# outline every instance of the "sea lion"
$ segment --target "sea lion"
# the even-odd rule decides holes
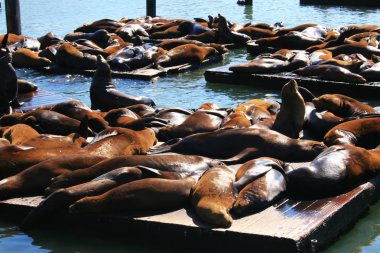
[[[0,181],[0,199],[4,199],[16,197],[36,195],[39,194],[43,194],[44,189],[50,184],[52,178],[61,174],[82,168],[89,167],[103,160],[104,158],[100,156],[88,155],[79,155],[73,154],[54,158],[41,162],[22,171],[6,178]]]
[[[238,30],[237,32],[240,33],[248,35],[251,39],[256,39],[260,38],[271,37],[275,36],[276,32],[272,30],[265,29],[251,26],[247,26],[249,27],[245,27]]]
[[[224,129],[208,133],[202,133],[196,134],[180,139],[172,140],[161,145],[151,148],[151,153],[175,152],[179,153],[194,154],[215,158],[222,158],[224,162],[231,164],[242,162],[262,156],[268,156],[283,160],[301,160],[306,161],[312,159],[327,147],[322,143],[314,141],[292,139],[275,131],[264,129],[243,128],[241,129]]]
[[[220,128],[222,129],[231,128],[246,128],[251,126],[252,124],[249,118],[245,113],[241,111],[237,111],[237,112],[232,113],[225,117],[222,123]]]
[[[185,35],[186,34],[181,34],[183,33],[178,30],[178,27],[180,26],[176,25],[168,28],[166,30],[160,31],[155,32],[150,34],[150,39],[167,39],[178,38]]]
[[[11,33],[7,33],[9,34],[1,34],[0,37],[0,43],[3,43],[4,38],[7,38],[6,45],[11,45],[16,43],[25,38],[25,36],[23,35],[18,35]]]
[[[190,193],[191,187],[196,183],[196,179],[192,177],[188,177],[183,179],[174,180],[158,178],[148,178],[135,181],[119,186],[99,196],[86,197],[79,200],[69,207],[69,213],[105,213],[123,211],[143,211],[175,209],[184,207],[188,200]]]
[[[179,39],[184,39],[185,41],[189,40],[192,41],[196,41],[204,43],[218,43],[218,33],[217,31],[213,29],[196,35],[187,35]],[[193,44],[192,42],[191,44]]]
[[[87,130],[86,122],[81,123],[81,122],[77,120],[56,112],[47,110],[37,109],[24,113],[7,115],[0,118],[0,124],[3,126],[11,126],[18,123],[21,123],[29,125],[40,133],[60,135],[66,136],[72,133],[78,133],[85,137],[92,132],[88,129]]]
[[[260,99],[252,99],[250,100],[245,102],[238,105],[235,109],[235,111],[239,111],[240,110],[246,112],[251,106],[255,106],[262,107],[268,111],[273,115],[277,114],[280,109],[280,105],[278,102],[274,101],[268,101]]]
[[[292,80],[283,86],[281,93],[281,99],[282,101],[279,113],[278,113],[273,125],[272,129],[287,136],[291,138],[298,138],[299,134],[302,129],[304,124],[305,108],[305,103],[303,98],[298,90],[298,83],[294,80]]]
[[[193,112],[192,111],[180,108],[169,108],[161,110],[160,110],[154,114],[143,116],[145,117],[152,116],[159,119],[166,120],[172,125],[179,125],[183,123]]]
[[[108,159],[96,165],[86,169],[76,171],[69,174],[62,175],[57,177],[52,180],[52,184],[46,189],[46,192],[51,193],[58,189],[63,188],[82,183],[87,182],[101,175],[117,168],[124,167],[136,166],[140,165],[156,169],[161,171],[176,172],[180,178],[184,178],[190,175],[194,172],[200,174],[207,170],[209,168],[221,163],[217,161],[209,158],[199,156],[179,155],[175,154],[167,155],[162,155],[147,156],[145,155],[122,156]]]
[[[71,42],[81,39],[91,40],[92,41],[103,48],[108,42],[110,38],[110,34],[105,30],[103,29],[101,29],[97,31],[92,33],[82,33],[80,32],[68,34],[64,37],[64,40]]]
[[[104,119],[111,125],[109,126],[121,127],[125,127],[127,124],[139,119],[141,119],[142,118],[130,110],[126,108],[119,108],[117,109],[113,109],[107,112],[107,113],[104,117]]]
[[[21,79],[17,79],[18,90],[18,94],[26,93],[36,91],[38,88],[38,86],[34,83]]]
[[[349,44],[345,44],[333,47],[326,48],[326,50],[328,50],[332,52],[334,56],[342,54],[346,54],[349,55],[354,53],[358,53],[363,55],[365,57],[370,59],[373,54],[379,56],[380,56],[380,49],[358,42],[353,42]]]
[[[176,179],[176,173],[170,172],[162,172],[141,166],[136,167],[123,167],[113,170],[98,177],[88,182],[63,189],[58,190],[49,195],[44,201],[39,204],[36,208],[32,210],[24,220],[22,224],[22,228],[31,227],[42,219],[47,217],[46,216],[56,212],[64,210],[76,201],[85,197],[94,196],[102,194],[113,188],[126,183],[144,178],[150,178],[155,177],[172,179]]]
[[[120,36],[124,41],[130,41],[137,36],[149,37],[149,35],[146,31],[141,25],[137,24],[127,24],[121,27],[120,27],[116,30],[116,34]]]
[[[247,162],[240,167],[236,173],[236,181],[234,184],[239,193],[234,203],[231,211],[236,214],[241,215],[249,213],[259,212],[276,202],[285,192],[287,185],[285,174],[285,164],[278,160],[267,157],[262,157]]]
[[[10,145],[10,143],[7,139],[3,138],[0,138],[0,148],[5,146]]]
[[[309,48],[309,47],[322,44],[322,40],[314,38],[307,36],[301,32],[290,32],[286,35],[270,37],[258,39],[254,42],[260,46],[267,47],[281,48],[290,49],[295,49],[299,50]]]
[[[132,111],[141,117],[143,117],[147,115],[155,112],[155,109],[153,107],[143,104],[135,104],[137,105],[132,105],[125,108]]]
[[[378,113],[374,108],[355,99],[341,94],[326,94],[314,99],[312,101],[318,111],[324,111],[326,110],[338,116],[343,118],[359,116],[365,114],[374,114]]]
[[[197,133],[210,132],[217,130],[220,126],[225,116],[227,116],[227,113],[222,111],[208,110],[200,110],[202,111],[197,111],[192,114],[188,117],[186,119],[183,123],[177,126],[170,126],[161,128],[158,133],[157,138],[161,141],[165,141],[169,140],[173,138],[180,138],[185,137],[189,135]]]
[[[380,142],[380,116],[373,118],[366,118],[353,120],[339,124],[326,133],[323,140],[327,146],[343,144],[346,145],[351,145],[363,147],[369,149],[374,148],[378,146]]]
[[[247,41],[251,40],[251,39],[248,35],[241,33],[231,31],[231,30],[228,26],[228,25],[227,21],[225,17],[219,14],[218,15],[218,39],[217,43],[224,44],[231,44],[229,43],[238,44],[246,44]]]
[[[29,49],[25,48],[20,48],[14,53],[12,58],[12,62],[15,66],[24,67],[41,68],[46,67],[52,65],[52,63],[49,59],[42,57],[38,56],[38,54]]]
[[[50,32],[45,35],[38,38],[37,38],[40,43],[40,49],[42,50],[50,46],[55,45],[64,40],[55,35],[51,32]]]
[[[288,28],[282,28],[277,31],[277,35],[283,35],[293,31],[299,31],[299,32],[304,30],[310,27],[314,27],[318,25],[319,24],[302,24],[294,27]]]
[[[11,55],[8,53],[0,58],[0,77],[1,75],[0,84],[0,92],[1,96],[0,103],[0,117],[11,112],[11,108],[10,106],[11,102],[17,100],[17,93],[18,89],[16,72],[11,63],[12,59]]]
[[[229,213],[235,200],[236,191],[234,187],[235,175],[235,171],[225,165],[221,165],[208,169],[194,186],[191,193],[191,203],[198,217],[202,220],[213,225],[224,227],[230,227],[233,221]]]
[[[377,175],[380,168],[380,150],[368,150],[358,147],[346,145],[336,145],[328,148],[312,161],[310,165],[295,169],[289,169],[286,174],[288,181],[288,190],[291,195],[299,196],[309,198],[321,198],[332,195],[334,196],[350,190],[374,176]]]
[[[67,42],[62,44],[61,45],[57,51],[56,57],[56,61],[60,66],[69,68],[80,69],[96,69],[96,56],[85,54],[84,54],[73,46],[73,45]]]
[[[270,73],[276,73],[285,71],[289,65],[289,62],[285,60],[282,60],[266,56],[259,56],[253,60],[248,63],[245,63],[236,65],[229,67],[229,70],[235,73],[253,74]]]
[[[90,129],[96,132],[99,132],[105,129],[109,126],[108,122],[100,115],[96,112],[93,111],[86,105],[83,102],[75,100],[69,100],[71,101],[63,102],[59,103],[53,106],[50,110],[67,116],[68,117],[81,121],[87,120],[88,125]]]
[[[294,71],[294,74],[295,73],[302,76],[314,76],[320,79],[333,81],[337,81],[351,83],[357,83],[361,84],[366,82],[366,80],[360,75],[353,73],[350,71],[344,68],[338,66],[330,65],[312,65]]]
[[[367,81],[372,82],[376,82],[380,81],[380,61],[369,68],[360,72],[360,76],[361,74]]]
[[[11,143],[15,145],[23,145],[24,142],[32,138],[38,137],[41,135],[36,130],[29,126],[24,124],[17,124],[10,127],[3,132],[2,137],[5,138]]]
[[[107,111],[116,108],[124,107],[137,104],[155,105],[152,99],[145,97],[140,96],[136,97],[123,93],[117,90],[113,81],[111,77],[111,71],[110,67],[103,57],[99,55],[97,58],[97,68],[91,84],[90,90],[91,106],[92,109],[99,109],[103,111]]]
[[[109,19],[99,19],[101,20],[94,21],[94,22],[89,24],[87,23],[83,24],[83,26],[77,28],[73,31],[75,32],[92,33],[102,29],[106,30],[111,33],[115,32],[115,31],[124,24],[121,22]]]
[[[170,50],[165,54],[159,57],[155,61],[154,66],[159,69],[166,67],[174,66],[188,63],[193,64],[200,64],[205,58],[210,56],[217,55],[218,51],[212,47],[207,47],[199,46],[192,44],[186,44],[174,48]]]

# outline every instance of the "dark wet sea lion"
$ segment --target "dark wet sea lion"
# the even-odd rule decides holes
[[[92,55],[84,54],[73,46],[73,45],[67,42],[65,43],[64,43],[58,48],[56,56],[56,61],[60,66],[69,68],[80,69],[96,69],[96,57]]]
[[[241,166],[236,173],[236,181],[234,185],[239,192],[231,211],[239,215],[247,214],[261,211],[276,202],[285,192],[287,185],[285,177],[285,164],[278,160],[271,158],[263,157],[249,161]]]
[[[51,194],[42,202],[36,208],[32,210],[24,220],[22,226],[24,228],[36,225],[42,218],[46,218],[46,216],[56,212],[63,211],[76,201],[85,197],[94,196],[102,194],[113,188],[126,183],[144,178],[158,177],[163,178],[176,179],[172,172],[162,172],[140,166],[141,167],[122,167],[104,174],[88,182],[63,189],[59,189]]]
[[[52,65],[52,63],[49,59],[42,57],[40,57],[37,53],[32,51],[32,50],[25,48],[20,48],[22,49],[18,49],[13,55],[12,58],[12,62],[15,66],[24,67],[30,67],[41,68],[46,67]]]
[[[35,91],[38,89],[38,86],[34,83],[21,79],[17,79],[18,88],[18,92],[19,94],[26,93],[30,92]]]
[[[103,117],[96,112],[92,111],[90,108],[80,101],[74,100],[69,100],[71,101],[63,102],[59,103],[53,106],[50,110],[65,115],[69,117],[80,121],[87,120],[89,128],[95,132],[99,132],[107,128],[109,124],[107,122]]]
[[[10,126],[15,124],[20,123],[26,124],[32,127],[40,133],[52,134],[61,135],[68,135],[72,133],[78,133],[85,137],[88,133],[87,129],[82,129],[81,122],[75,119],[71,118],[59,113],[53,111],[36,109],[23,114],[15,114],[4,116],[0,119],[0,123],[4,126]]]
[[[218,39],[217,43],[223,44],[227,44],[231,43],[236,44],[244,44],[251,39],[249,36],[242,33],[234,32],[228,27],[228,25],[227,21],[225,17],[219,14],[218,15]]]
[[[235,196],[236,194],[234,186],[235,176],[235,171],[225,165],[221,165],[208,169],[194,186],[191,193],[191,203],[198,217],[202,220],[213,225],[224,227],[230,227],[233,221],[229,213],[235,200]]]
[[[111,71],[110,67],[106,61],[104,60],[102,56],[97,56],[97,69],[93,78],[90,89],[91,107],[93,109],[99,109],[103,111],[107,111],[116,108],[124,107],[137,104],[155,105],[152,99],[145,97],[140,96],[136,97],[123,93],[117,90],[111,76]]]
[[[192,177],[187,177],[187,178],[175,180],[156,178],[150,178],[134,181],[117,187],[99,196],[86,197],[79,200],[69,207],[69,211],[72,213],[105,213],[123,211],[140,211],[163,210],[180,208],[185,206],[188,200],[191,188],[195,184],[196,179]]]
[[[363,114],[374,114],[378,113],[374,108],[355,99],[341,94],[326,94],[314,99],[313,98],[313,103],[318,111],[322,111],[326,110],[331,112],[337,116],[344,118],[349,117],[355,116],[359,116]]]
[[[343,145],[353,145],[363,147],[368,149],[377,147],[380,142],[380,114],[379,117],[358,119],[342,123],[336,126],[329,131],[324,137],[324,143],[329,146],[342,144]]]
[[[86,169],[76,171],[69,174],[59,176],[53,179],[50,187],[46,189],[48,193],[50,193],[58,189],[86,182],[115,169],[122,167],[136,166],[140,165],[156,169],[161,171],[176,172],[182,178],[189,176],[193,172],[201,173],[209,168],[220,164],[220,162],[206,157],[182,155],[173,154],[171,155],[160,155],[148,156],[144,155],[122,156],[108,159],[96,165]]]
[[[226,112],[222,112],[210,110],[206,111],[205,109],[201,111],[197,111],[192,114],[188,117],[186,119],[181,125],[175,126],[164,127],[159,130],[157,137],[160,141],[165,141],[169,140],[173,138],[180,138],[185,137],[189,135],[197,133],[210,132],[217,130],[220,126],[224,118],[227,114]]]
[[[237,163],[263,156],[268,156],[283,160],[301,160],[306,161],[312,159],[325,149],[326,146],[320,142],[305,140],[298,140],[289,138],[275,131],[263,129],[242,128],[244,129],[224,129],[209,133],[200,133],[189,136],[182,139],[172,140],[156,147],[151,148],[151,153],[176,152],[181,153],[201,155],[214,158],[222,158],[225,163]]]
[[[50,159],[39,163],[11,176],[8,177],[0,181],[0,199],[5,199],[9,198],[42,194],[45,188],[51,183],[51,179],[63,173],[67,173],[73,170],[89,167],[101,161],[105,158],[99,156],[87,155],[80,155],[72,154]]]
[[[294,71],[294,73],[298,74],[302,76],[314,76],[323,80],[338,81],[350,83],[357,83],[361,84],[366,82],[366,80],[360,75],[353,73],[348,70],[344,68],[332,65],[312,65]]]
[[[298,85],[295,80],[291,80],[286,84],[282,87],[281,96],[282,102],[279,113],[278,113],[273,125],[272,129],[287,136],[291,138],[298,138],[299,134],[302,129],[304,124],[305,108],[305,103],[303,98],[298,90]]]
[[[15,100],[16,100],[18,89],[16,72],[11,63],[12,59],[11,55],[8,53],[0,58],[0,92],[1,96],[0,101],[0,117],[11,112],[10,103]]]
[[[328,148],[312,161],[310,165],[287,171],[288,184],[288,188],[291,194],[296,196],[316,198],[320,198],[328,196],[340,194],[350,190],[367,180],[378,174],[380,167],[380,150],[368,150],[358,147],[346,145],[337,145]]]
[[[194,112],[180,108],[168,108],[166,109],[160,110],[156,113],[149,116],[155,116],[153,117],[158,118],[164,120],[168,120],[170,124],[175,125],[180,125]]]

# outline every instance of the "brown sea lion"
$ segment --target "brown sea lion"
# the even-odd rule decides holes
[[[272,30],[264,29],[256,27],[248,26],[249,27],[245,27],[238,30],[237,32],[240,33],[248,35],[251,39],[255,39],[269,37],[275,36],[276,32]]]
[[[199,64],[207,57],[218,54],[218,52],[215,48],[209,47],[198,46],[193,44],[186,44],[174,48],[168,51],[168,53],[163,55],[159,57],[155,60],[155,67],[162,69],[162,67],[167,67],[179,65],[188,63],[195,64]]]
[[[21,40],[27,38],[23,35],[17,35],[12,33],[8,33],[7,41],[6,43],[8,43],[5,45],[11,45],[16,43],[20,41]],[[7,34],[1,34],[0,37],[0,43],[3,43],[3,41],[5,37]]]
[[[40,134],[30,126],[23,124],[17,124],[10,127],[4,131],[2,137],[6,139],[11,143],[15,145],[22,145],[28,140],[40,136]]]
[[[247,112],[247,109],[251,107],[251,106],[255,106],[262,107],[267,110],[272,114],[277,114],[280,109],[280,105],[278,102],[274,101],[268,101],[260,99],[252,99],[250,100],[245,102],[238,105],[235,109],[235,111],[243,110],[241,111]]]
[[[38,86],[34,83],[21,79],[17,79],[18,89],[18,94],[26,93],[36,91],[38,88]]]
[[[151,148],[151,153],[176,152],[181,153],[202,155],[209,157],[226,159],[225,162],[230,164],[242,162],[262,156],[268,156],[283,160],[301,160],[306,161],[312,159],[325,149],[326,147],[323,143],[314,141],[304,140],[298,140],[289,138],[275,131],[263,129],[241,128],[243,129],[224,129],[209,133],[204,133],[194,134],[182,139],[172,140],[159,146]]]
[[[22,225],[23,229],[32,226],[47,216],[58,211],[63,211],[76,201],[85,197],[94,196],[102,194],[113,188],[126,183],[144,178],[150,178],[155,177],[172,179],[176,179],[176,173],[170,172],[164,172],[140,166],[138,167],[123,167],[113,170],[98,177],[89,182],[58,190],[49,195],[44,201],[39,204],[36,208],[32,210],[24,220]]]
[[[64,43],[58,48],[56,56],[56,61],[60,66],[69,68],[80,69],[96,69],[96,56],[85,54],[84,54],[73,46],[73,45],[67,42],[65,43]]]
[[[55,45],[64,40],[55,35],[51,32],[50,32],[45,35],[38,38],[37,38],[40,43],[41,43],[40,48],[42,50],[50,46]]]
[[[265,56],[261,56],[256,58],[248,63],[246,63],[235,65],[229,67],[229,70],[235,73],[254,74],[269,73],[273,73],[282,72],[286,70],[289,65],[288,61]]]
[[[220,128],[222,129],[231,128],[246,128],[251,126],[252,124],[249,118],[245,113],[241,111],[237,111],[237,112],[232,113],[225,117],[222,123]]]
[[[93,111],[81,101],[73,100],[69,100],[71,101],[63,102],[59,103],[53,106],[50,110],[67,116],[68,117],[81,121],[87,120],[88,125],[90,129],[96,132],[99,132],[107,128],[109,125],[105,119],[100,115],[96,112]]]
[[[219,43],[218,40],[218,32],[215,30],[211,30],[197,35],[187,35],[183,37],[184,40],[199,41],[197,42],[208,43]]]
[[[373,118],[368,118],[358,119],[342,123],[336,126],[329,131],[324,137],[324,143],[329,146],[342,144],[345,145],[351,145],[363,147],[369,149],[374,148],[378,146],[380,142],[380,117]]]
[[[322,40],[313,38],[306,36],[299,32],[291,32],[285,35],[265,38],[261,38],[256,40],[255,43],[261,46],[268,47],[280,48],[291,49],[299,49],[297,50],[304,49],[309,48],[309,47],[322,44]]]
[[[146,116],[148,114],[156,112],[154,111],[156,110],[152,107],[144,104],[135,104],[137,105],[132,105],[125,108],[132,111],[141,117]]]
[[[180,26],[176,25],[171,27],[170,27],[163,31],[159,31],[157,32],[151,33],[149,37],[152,39],[167,39],[178,38],[186,34],[181,34],[183,33],[178,30],[178,27]]]
[[[225,116],[227,116],[227,113],[222,111],[208,110],[200,110],[202,111],[197,111],[192,114],[188,117],[186,119],[183,123],[177,126],[170,126],[161,128],[158,133],[157,138],[161,141],[165,141],[169,140],[173,138],[180,138],[185,137],[189,135],[197,133],[210,132],[217,130],[220,126]]]
[[[16,51],[13,55],[12,59],[12,63],[16,66],[23,67],[30,67],[39,68],[46,67],[52,65],[52,63],[49,59],[42,57],[38,56],[38,54],[29,49],[25,48],[21,48]]]
[[[378,62],[369,68],[364,70],[360,72],[360,76],[361,74],[367,81],[372,82],[376,82],[380,81],[380,63]],[[374,58],[373,56],[372,58]]]
[[[336,145],[328,148],[311,162],[310,165],[295,169],[289,169],[286,174],[288,181],[288,190],[291,195],[312,198],[321,198],[332,195],[335,196],[350,190],[379,173],[380,165],[380,150],[368,150],[358,147],[347,145]]]
[[[104,158],[100,156],[88,155],[79,155],[73,154],[71,155],[66,155],[44,161],[43,161],[20,172],[6,178],[0,181],[0,199],[5,199],[9,198],[42,194],[44,190],[51,182],[52,178],[63,173],[67,173],[73,170],[89,167],[103,160]]]
[[[359,116],[363,114],[374,114],[378,113],[374,108],[355,99],[341,94],[326,94],[314,99],[313,98],[313,103],[318,111],[324,111],[326,110],[340,117],[344,118],[356,116]]]
[[[153,116],[156,118],[157,118],[164,120],[168,120],[171,125],[179,125],[183,123],[193,112],[189,110],[187,110],[180,108],[170,108],[166,109],[160,110],[158,112],[152,115]]]
[[[91,40],[97,44],[102,47],[106,44],[107,44],[110,38],[110,34],[105,30],[103,29],[101,29],[97,31],[92,33],[82,33],[80,32],[68,34],[64,37],[64,40],[71,42],[81,39]]]
[[[355,42],[353,42],[349,44],[345,44],[333,47],[326,48],[326,50],[328,50],[332,52],[334,56],[341,54],[346,54],[348,55],[356,53],[362,54],[365,57],[370,59],[373,54],[379,56],[380,56],[380,49],[370,46],[369,46],[365,43]]]
[[[184,178],[190,175],[194,172],[201,174],[209,168],[221,163],[207,157],[171,154],[172,155],[156,155],[152,156],[140,155],[121,156],[105,160],[102,162],[89,168],[78,170],[69,174],[62,175],[57,177],[52,180],[52,184],[45,190],[49,193],[53,192],[58,189],[63,188],[82,183],[87,182],[103,174],[118,168],[123,167],[137,166],[140,165],[156,169],[162,171],[173,172],[178,173],[179,178]]]
[[[234,203],[231,211],[236,214],[241,215],[260,211],[275,203],[285,192],[287,185],[285,177],[285,164],[278,160],[267,157],[263,157],[246,162],[240,167],[236,173],[236,181],[234,184],[239,193]]]
[[[272,129],[287,136],[291,138],[298,138],[299,134],[302,129],[304,124],[305,108],[305,103],[303,98],[298,90],[298,83],[294,80],[292,80],[283,86],[281,93],[281,97],[282,103],[279,112],[273,125]]]
[[[192,177],[187,177],[187,178],[175,180],[156,178],[148,178],[135,181],[119,186],[99,196],[88,197],[82,198],[69,207],[70,213],[105,213],[123,211],[141,211],[162,210],[182,208],[186,205],[190,194],[191,187],[196,183],[196,179]]]
[[[319,24],[302,24],[294,27],[288,28],[281,28],[281,29],[277,31],[277,35],[283,35],[293,31],[302,31],[306,29],[306,28],[313,27],[317,26]]]
[[[142,118],[130,110],[126,108],[119,108],[117,109],[113,109],[107,112],[107,113],[104,117],[105,120],[112,126],[121,127],[125,127],[127,124],[139,119],[141,119]]]
[[[294,74],[295,73],[302,76],[314,76],[320,79],[333,81],[337,81],[351,83],[365,83],[366,81],[362,76],[354,73],[344,68],[332,65],[312,65],[294,71]]]
[[[103,57],[99,55],[97,58],[97,68],[91,84],[90,90],[91,106],[92,109],[99,109],[103,111],[108,111],[112,109],[117,108],[138,104],[155,105],[152,99],[145,97],[140,96],[136,97],[123,93],[117,90],[111,76],[111,70],[109,64],[105,61]]]
[[[0,101],[0,117],[11,112],[11,108],[10,105],[12,101],[16,101],[18,89],[16,72],[11,63],[12,59],[11,55],[8,53],[4,55],[4,56],[0,58],[0,92],[1,96]]]
[[[224,227],[230,227],[233,221],[229,213],[235,200],[236,191],[234,187],[235,175],[235,171],[232,169],[224,165],[220,165],[209,169],[205,172],[193,188],[191,194],[191,203],[198,217],[202,220],[213,225]]]

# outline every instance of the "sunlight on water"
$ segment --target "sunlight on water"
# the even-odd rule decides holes
[[[187,18],[198,17],[205,18],[209,15],[223,14],[230,20],[243,23],[253,21],[271,23],[282,21],[287,26],[292,26],[304,23],[319,23],[332,27],[336,27],[350,24],[376,24],[380,19],[380,9],[369,8],[345,7],[300,6],[298,0],[254,0],[253,7],[238,6],[235,0],[216,0],[212,1],[198,0],[187,1],[157,0],[157,14],[170,18]],[[140,95],[152,97],[157,105],[165,107],[178,106],[189,108],[194,108],[205,102],[212,101],[222,107],[231,107],[240,102],[253,98],[262,98],[279,101],[279,93],[267,90],[259,90],[248,86],[205,83],[203,75],[205,68],[197,70],[161,78],[154,82],[124,79],[115,79],[118,89],[133,95]],[[71,0],[61,1],[21,0],[21,5],[23,34],[34,37],[42,36],[50,31],[61,36],[72,31],[85,22],[90,22],[103,18],[119,19],[123,17],[133,18],[145,15],[145,1],[141,0],[133,1],[118,0],[98,1],[89,0],[75,1]],[[43,231],[38,230],[31,233],[25,234],[12,224],[0,223],[0,252],[90,252],[179,252],[178,249],[157,248],[149,243],[131,244],[122,243],[123,240],[93,240],[95,236],[87,236],[69,230],[57,232]],[[335,243],[324,252],[379,252],[380,242],[380,203],[371,207],[369,214],[363,218],[346,234]],[[38,84],[41,89],[61,94],[90,104],[88,92],[91,82],[91,78],[74,75],[44,75],[28,69],[22,69],[18,71],[19,77],[32,81]],[[244,62],[248,59],[244,49],[231,51],[222,63],[211,65],[214,67],[232,63]],[[0,34],[6,31],[4,9],[0,9]],[[380,101],[368,101],[380,111]]]

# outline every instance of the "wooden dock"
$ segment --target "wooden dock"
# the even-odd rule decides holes
[[[380,1],[376,0],[360,0],[362,1],[354,0],[300,0],[300,4],[303,5],[323,5],[342,6],[355,6],[374,7],[380,7]]]
[[[131,71],[122,72],[118,71],[112,71],[112,77],[119,78],[125,78],[146,80],[150,80],[157,77],[164,76],[168,74],[172,74],[184,72],[189,70],[194,69],[211,64],[222,61],[223,59],[223,55],[217,55],[208,58],[204,60],[201,64],[184,64],[171,67],[165,68],[165,70],[151,69],[153,68],[145,69],[138,69]],[[78,69],[64,68],[53,65],[53,66],[40,69],[42,71],[46,73],[53,74],[78,74],[86,76],[93,76],[96,70],[82,70]]]
[[[380,82],[370,82],[363,84],[354,84],[342,82],[329,81],[306,77],[302,77],[292,73],[262,74],[236,74],[228,70],[231,65],[208,69],[205,73],[205,77],[206,81],[214,83],[220,83],[249,85],[255,87],[269,89],[281,90],[283,85],[287,82],[292,79],[296,80],[300,86],[308,89],[315,94],[334,93],[338,93],[354,97],[367,98],[378,98],[380,93]]]
[[[41,90],[20,94],[18,95],[18,99],[20,103],[23,103],[21,107],[17,108],[12,108],[17,112],[24,112],[35,109],[36,108],[42,106],[51,106],[57,104],[57,103],[66,102],[70,100],[70,98],[62,96],[63,95],[54,94],[50,92]]]
[[[54,222],[45,221],[51,225],[60,227],[59,221],[69,225],[71,230],[77,227],[91,229],[95,227],[104,231],[131,231],[139,238],[149,237],[149,240],[160,240],[164,239],[170,243],[175,242],[181,243],[190,242],[200,245],[216,245],[224,250],[232,249],[236,252],[242,252],[251,249],[255,252],[314,252],[329,245],[344,231],[348,229],[373,202],[380,198],[380,176],[344,194],[319,200],[299,201],[284,199],[277,204],[261,212],[238,219],[234,219],[233,225],[227,229],[213,228],[198,219],[190,208],[169,211],[164,213],[148,213],[136,215],[132,214],[82,215],[59,214],[59,218],[53,216]],[[42,201],[42,197],[33,197],[12,199],[0,202],[0,212],[4,218],[10,213],[19,215],[21,219]],[[301,166],[301,163],[294,166]]]

